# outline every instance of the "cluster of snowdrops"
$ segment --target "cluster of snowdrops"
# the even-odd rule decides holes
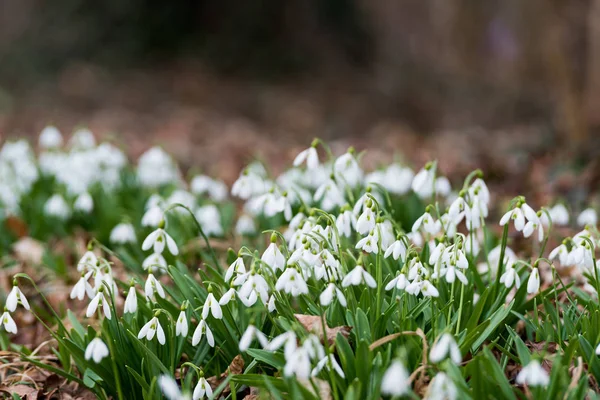
[[[273,398],[328,398],[337,399],[420,398],[436,399],[481,398],[579,398],[593,396],[599,376],[600,320],[596,250],[600,238],[595,211],[591,207],[573,216],[561,202],[537,209],[522,196],[515,197],[492,223],[488,218],[493,200],[480,171],[473,172],[455,189],[432,161],[417,172],[395,163],[366,174],[361,167],[361,156],[352,149],[336,157],[320,139],[296,156],[291,168],[273,180],[259,162],[246,167],[230,190],[223,182],[201,174],[191,176],[188,183],[172,158],[157,146],[143,154],[134,168],[120,149],[108,143],[97,144],[90,130],[77,130],[65,146],[61,132],[48,126],[39,137],[39,155],[24,141],[6,143],[0,152],[0,200],[4,217],[40,218],[65,229],[50,232],[58,236],[76,223],[97,234],[75,267],[80,278],[73,284],[70,298],[85,303],[85,312],[60,315],[52,309],[41,291],[41,304],[30,304],[25,293],[37,290],[36,279],[17,273],[0,322],[6,333],[19,334],[12,314],[20,307],[35,314],[52,334],[61,367],[46,365],[22,348],[24,359],[85,386],[100,398],[136,399],[235,398],[260,394]],[[224,251],[213,248],[214,238],[241,238],[239,249]],[[120,199],[114,207],[120,220],[97,211],[110,199]],[[555,226],[578,227],[571,238],[556,238]],[[116,260],[122,260],[128,280],[113,272]],[[527,245],[516,253],[509,245],[521,236]],[[226,207],[230,194],[239,201],[239,211]],[[37,311],[50,308],[53,318],[42,318]],[[41,224],[37,232],[41,236],[51,228]],[[501,236],[487,225],[501,225]],[[31,214],[37,205],[40,214]]]

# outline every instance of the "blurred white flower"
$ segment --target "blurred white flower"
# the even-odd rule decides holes
[[[462,360],[462,356],[459,348],[453,336],[448,333],[444,333],[438,339],[432,348],[429,355],[430,361],[434,363],[438,363],[445,359],[449,357],[451,361],[455,364],[459,364]]]
[[[548,386],[550,378],[548,374],[545,370],[540,364],[538,360],[531,360],[519,373],[516,379],[517,383],[523,385],[525,384],[531,386],[540,386],[544,387]]]
[[[596,211],[592,208],[588,208],[581,212],[577,218],[577,225],[580,226],[584,226],[588,225],[595,226],[597,225],[597,215]]]
[[[86,360],[92,360],[97,364],[101,362],[103,358],[107,357],[109,354],[109,350],[105,343],[103,342],[101,338],[97,337],[90,342],[86,348],[84,356]]]
[[[52,126],[46,126],[42,131],[39,136],[39,144],[42,149],[53,149],[62,146],[63,142],[63,138],[61,133],[56,127]]]
[[[69,206],[65,200],[62,196],[58,194],[53,194],[46,202],[44,206],[44,213],[49,216],[56,217],[62,220],[68,219],[71,213]]]
[[[110,234],[110,242],[117,244],[135,243],[137,239],[136,238],[134,227],[128,223],[121,223],[114,227]]]
[[[83,192],[75,200],[73,208],[77,211],[79,211],[85,213],[89,213],[93,210],[94,206],[94,202],[92,196],[87,192]]]
[[[381,394],[397,397],[405,395],[411,390],[411,384],[409,378],[409,374],[404,365],[398,360],[393,360],[383,376],[381,384]]]

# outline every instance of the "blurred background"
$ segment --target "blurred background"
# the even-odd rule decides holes
[[[543,192],[570,192],[574,186],[594,191],[599,180],[600,141],[596,132],[600,124],[600,0],[508,0],[501,2],[485,0],[219,0],[107,0],[95,2],[79,0],[1,0],[0,5],[0,132],[2,137],[35,136],[50,122],[66,134],[83,124],[102,137],[112,137],[135,157],[153,144],[161,144],[186,166],[196,165],[231,182],[250,158],[256,156],[284,166],[316,136],[329,140],[341,152],[349,145],[370,150],[364,162],[373,166],[397,156],[418,166],[435,157],[446,174],[459,177],[479,166],[490,179],[504,182],[511,191],[541,188]]]

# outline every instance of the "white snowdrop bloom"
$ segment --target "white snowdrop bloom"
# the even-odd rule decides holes
[[[395,260],[402,259],[400,260],[404,261],[406,257],[406,252],[407,250],[406,245],[402,239],[398,239],[391,244],[387,249],[384,254],[384,258],[387,258],[391,256]]]
[[[158,318],[155,316],[148,322],[143,326],[138,334],[138,339],[146,338],[149,341],[153,339],[156,334],[158,341],[163,346],[166,342],[165,334],[163,329]]]
[[[70,298],[73,299],[77,298],[78,300],[82,301],[87,294],[92,299],[95,295],[94,290],[89,283],[88,280],[92,273],[90,270],[89,272],[81,276],[81,277],[74,286],[70,293]]]
[[[235,298],[236,292],[234,288],[231,288],[225,292],[221,297],[219,300],[219,304],[222,306],[226,305],[227,304],[232,300]]]
[[[600,355],[600,344],[596,347],[595,352],[595,354],[598,355]]]
[[[376,288],[377,284],[375,280],[361,265],[357,265],[354,269],[347,274],[342,281],[342,287],[347,287],[351,285],[356,286],[364,284],[372,288]]]
[[[376,254],[379,252],[378,245],[378,239],[373,230],[369,235],[359,240],[355,247],[357,249],[359,249],[367,253],[372,253]]]
[[[196,204],[196,197],[191,193],[185,190],[177,189],[168,197],[165,203],[166,207],[173,206],[177,204],[181,204],[189,209],[193,209]],[[186,212],[180,207],[178,207],[173,210],[182,213]]]
[[[275,302],[275,296],[273,295],[271,295],[267,303],[267,308],[270,313],[272,313],[276,311],[277,310]]]
[[[172,158],[164,150],[159,147],[153,147],[147,151],[138,159],[137,176],[141,184],[148,187],[157,187],[175,182],[180,183],[180,173],[176,164]]]
[[[144,241],[142,245],[142,250],[146,251],[153,247],[154,253],[162,253],[166,245],[171,254],[175,256],[179,253],[177,245],[170,235],[162,228],[158,228],[148,235]]]
[[[597,215],[596,211],[592,208],[588,208],[581,212],[577,218],[577,225],[580,226],[584,226],[588,225],[595,226],[597,225]]]
[[[465,200],[462,196],[458,196],[451,204],[449,208],[447,213],[449,220],[454,224],[459,224],[465,216],[466,211],[469,207]]]
[[[385,290],[388,291],[393,289],[394,288],[401,290],[404,290],[409,284],[409,282],[405,274],[401,273],[400,273],[386,285]]]
[[[286,358],[286,363],[284,367],[284,375],[288,377],[294,376],[298,379],[309,379],[311,372],[311,364],[310,355],[307,349],[303,347],[299,347],[289,354],[285,354]]]
[[[375,213],[372,208],[366,207],[360,215],[357,220],[355,226],[356,230],[359,234],[363,235],[375,229],[376,225],[376,220],[377,218]]]
[[[478,271],[481,273],[486,273],[490,267],[491,268],[492,276],[496,276],[498,266],[501,252],[501,245],[499,245],[494,248],[488,253],[488,257],[489,267],[487,263],[480,263],[478,266]],[[504,264],[508,266],[512,266],[517,260],[516,255],[513,250],[506,246],[504,257]]]
[[[338,185],[333,179],[330,179],[320,185],[316,190],[313,198],[315,202],[321,202],[321,208],[326,211],[331,211],[337,207],[342,207],[345,203],[344,196],[343,192]]]
[[[206,205],[198,208],[194,214],[196,218],[200,224],[204,232],[208,236],[220,236],[224,235],[220,212],[216,206],[211,204],[212,205]]]
[[[191,180],[190,185],[190,191],[196,195],[202,195],[208,193],[209,197],[216,201],[222,201],[226,199],[228,190],[226,185],[221,181],[216,180],[209,177],[205,175],[197,175]]]
[[[537,360],[531,360],[529,364],[522,369],[517,376],[516,380],[518,384],[524,385],[535,386],[540,386],[544,387],[548,386],[550,379],[548,374],[545,370]]]
[[[394,397],[399,397],[408,394],[411,388],[411,384],[409,378],[409,374],[403,364],[398,360],[393,360],[383,376],[381,384],[381,394],[388,395]]]
[[[92,196],[87,192],[82,192],[76,199],[73,206],[74,210],[79,211],[85,213],[89,213],[93,210],[94,206],[94,202]]]
[[[423,198],[430,197],[433,193],[435,182],[435,168],[431,165],[433,164],[429,163],[415,175],[411,186],[412,189],[419,197]]]
[[[562,203],[558,203],[548,210],[553,225],[562,226],[568,225],[569,221],[569,213],[566,207]],[[540,218],[544,226],[548,227],[550,224],[546,212],[543,212]]]
[[[453,363],[458,365],[462,360],[462,356],[459,348],[453,336],[449,333],[445,333],[440,336],[437,341],[433,346],[430,352],[430,361],[434,363],[438,363],[447,358],[450,358]]]
[[[129,289],[128,294],[127,294],[124,306],[124,313],[135,313],[137,310],[137,294],[136,290],[134,286],[131,286]]]
[[[531,220],[527,222],[523,230],[523,234],[525,238],[527,238],[532,235],[535,231],[537,231],[537,235],[536,237],[538,241],[539,242],[543,241],[544,235],[544,230],[542,221],[538,218],[537,220]]]
[[[307,168],[312,170],[316,169],[319,165],[319,160],[317,151],[315,147],[312,146],[300,152],[295,158],[293,162],[293,166],[296,167],[300,166],[302,163],[306,162]]]
[[[426,400],[454,400],[458,399],[458,391],[455,384],[449,376],[443,372],[439,372],[433,379],[430,383],[424,398]]]
[[[238,291],[238,296],[247,307],[253,305],[256,301],[259,296],[261,301],[266,304],[269,296],[269,286],[264,278],[259,273],[250,272],[249,275]],[[233,284],[236,285],[238,284],[235,279]]]
[[[533,269],[529,277],[527,285],[527,293],[531,294],[535,294],[539,291],[540,285],[540,279],[539,272],[538,268],[533,268]]]
[[[57,148],[62,146],[63,142],[63,138],[61,133],[56,127],[52,126],[46,126],[42,131],[39,136],[39,146],[43,149],[52,149]]]
[[[381,248],[384,252],[390,247],[395,240],[395,233],[394,228],[390,220],[386,220],[376,223],[375,231],[379,236],[381,240]]]
[[[337,179],[343,182],[351,187],[355,187],[362,182],[363,178],[363,172],[354,156],[351,152],[348,152],[343,155],[337,158],[334,164],[334,172]]]
[[[439,296],[439,292],[435,286],[432,285],[430,281],[426,280],[425,280],[423,281],[422,281],[420,289],[422,294],[425,296],[430,297],[437,297]]]
[[[96,146],[96,142],[95,138],[93,134],[89,129],[85,128],[79,128],[74,132],[69,141],[69,145],[74,149],[79,150],[86,150],[94,148]]]
[[[137,239],[136,238],[134,227],[128,223],[121,223],[114,227],[110,234],[110,242],[117,244],[135,243]]]
[[[244,262],[242,257],[238,256],[234,262],[230,265],[226,271],[224,278],[225,282],[230,282],[235,273],[236,276],[241,274],[245,274],[246,270]]]
[[[411,189],[411,185],[414,177],[414,173],[411,169],[407,167],[403,167],[397,164],[392,164],[388,166],[385,172],[385,179],[383,185],[389,192],[398,195],[402,195],[407,193]]]
[[[6,332],[16,334],[17,332],[17,327],[15,322],[11,316],[8,311],[4,311],[4,312],[0,318],[0,327],[2,327],[3,326],[6,331]]]
[[[192,341],[192,345],[195,346],[201,341],[203,336],[206,336],[207,342],[211,348],[215,346],[214,337],[212,331],[204,319],[202,319],[199,324],[196,328],[193,334]]]
[[[426,212],[416,220],[412,227],[411,232],[417,232],[423,226],[424,231],[431,235],[436,235],[440,231],[441,227],[441,223],[439,220],[437,221],[431,216],[429,212]]]
[[[153,272],[166,272],[168,264],[166,260],[162,254],[158,253],[153,253],[146,257],[142,263],[142,269]]]
[[[192,396],[193,400],[197,400],[205,398],[212,398],[213,394],[212,388],[211,387],[207,380],[202,376],[201,376],[193,392]]]
[[[274,241],[272,241],[263,254],[261,260],[274,271],[278,269],[283,270],[286,264],[285,258]]]
[[[346,299],[343,293],[340,289],[336,287],[334,283],[329,283],[325,290],[319,295],[320,302],[322,306],[327,306],[332,303],[334,298],[337,298],[339,302],[342,307],[346,307],[347,303]]]
[[[174,379],[170,377],[165,375],[161,375],[158,379],[158,383],[161,390],[165,397],[169,400],[191,400],[190,396],[182,393],[179,387]]]
[[[337,362],[333,354],[330,354],[318,361],[317,365],[315,367],[311,372],[311,376],[315,377],[319,374],[321,370],[325,367],[329,370],[333,369],[340,377],[344,379],[345,375],[342,368]]]
[[[236,224],[235,229],[236,234],[241,235],[253,235],[257,233],[257,229],[253,218],[246,214],[242,214],[238,219]]]
[[[159,205],[155,205],[148,208],[144,214],[141,221],[142,226],[147,227],[151,227],[155,228],[159,226],[159,225],[164,219],[164,215],[163,211]]]
[[[282,275],[278,279],[274,288],[278,291],[282,291],[295,297],[299,296],[301,294],[308,294],[309,292],[308,287],[304,279],[297,269],[290,267],[291,268],[286,268]]]
[[[513,282],[518,290],[521,284],[520,278],[517,272],[513,266],[511,265],[507,265],[505,271],[500,278],[500,283],[503,283],[507,288],[511,288],[513,285]]]
[[[526,220],[530,222],[532,221],[540,224],[539,218],[535,212],[527,203],[521,202],[518,206],[504,214],[500,221],[500,225],[503,226],[507,224],[510,220],[514,220],[514,226],[517,231],[521,231],[525,228]]]
[[[435,187],[436,193],[443,197],[447,197],[450,193],[452,189],[451,190],[451,185],[449,181],[446,177],[440,176],[435,181]]]
[[[269,351],[274,352],[278,350],[283,346],[286,357],[292,354],[297,348],[297,337],[293,331],[287,331],[277,336],[270,341],[264,349]]]
[[[111,318],[111,311],[109,302],[106,299],[102,290],[100,290],[92,299],[89,304],[86,311],[86,316],[89,318],[93,316],[100,305],[102,306],[102,310],[106,318],[110,320]],[[102,286],[99,287],[102,288]]]
[[[348,209],[346,209],[337,216],[336,221],[336,226],[338,230],[339,235],[343,237],[350,237],[352,233],[352,229],[356,224],[356,218],[352,212]]]
[[[216,319],[222,319],[223,316],[221,308],[219,303],[213,294],[209,292],[202,309],[202,318],[205,319],[208,317],[209,313]]]
[[[549,255],[549,259],[552,260],[558,259],[561,265],[563,266],[567,266],[569,261],[569,253],[570,253],[566,245],[567,244],[562,243],[561,244],[552,250]]]
[[[109,355],[109,350],[106,344],[102,340],[101,338],[97,337],[92,339],[86,348],[84,356],[86,360],[93,360],[96,364],[100,363],[103,359]]]
[[[268,347],[269,342],[265,334],[258,330],[255,326],[251,324],[247,328],[240,340],[239,345],[239,351],[243,352],[247,351],[254,339],[258,340],[259,344],[264,348]]]
[[[188,331],[188,323],[186,314],[185,310],[181,310],[181,311],[176,322],[176,336],[178,336],[187,337]]]
[[[406,234],[406,235],[410,242],[412,243],[417,247],[422,247],[424,242],[422,235],[418,232],[410,232]]]
[[[7,297],[5,306],[8,311],[13,312],[16,310],[18,304],[21,303],[26,310],[30,310],[30,306],[28,300],[19,288],[15,284]]]
[[[266,185],[262,177],[245,170],[240,176],[234,183],[231,190],[232,195],[240,198],[246,200],[255,195],[264,193],[266,190]]]
[[[44,212],[46,215],[58,218],[62,220],[68,219],[71,213],[69,206],[65,200],[62,196],[58,194],[53,194],[46,202],[44,206]]]
[[[149,273],[144,287],[145,291],[145,295],[147,299],[153,299],[156,292],[161,298],[165,298],[166,296],[165,292],[160,282],[156,279],[152,273]]]

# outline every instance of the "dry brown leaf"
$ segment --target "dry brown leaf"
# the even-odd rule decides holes
[[[320,316],[316,316],[299,314],[293,314],[296,318],[305,329],[313,333],[322,338],[323,336],[323,322]],[[330,345],[334,344],[338,333],[339,333],[346,338],[349,336],[352,327],[348,326],[340,326],[331,328],[325,325],[325,335],[327,339],[328,344]]]
[[[20,385],[6,386],[0,386],[0,392],[5,392],[11,395],[16,394],[25,400],[36,400],[38,397],[38,389],[27,385],[23,385],[19,384]]]
[[[21,238],[27,235],[28,227],[25,221],[15,216],[8,216],[5,221],[6,227],[12,234],[18,238]]]
[[[241,355],[237,355],[232,361],[226,371],[218,377],[214,376],[207,378],[208,383],[210,384],[213,389],[219,386],[227,376],[231,374],[234,375],[241,374],[243,373],[244,363],[243,359]],[[229,386],[224,388],[222,394],[224,395],[228,394],[230,390]]]
[[[25,262],[36,265],[41,264],[45,249],[44,248],[43,244],[39,241],[30,237],[22,237],[13,245],[13,249],[15,256],[18,261]]]

